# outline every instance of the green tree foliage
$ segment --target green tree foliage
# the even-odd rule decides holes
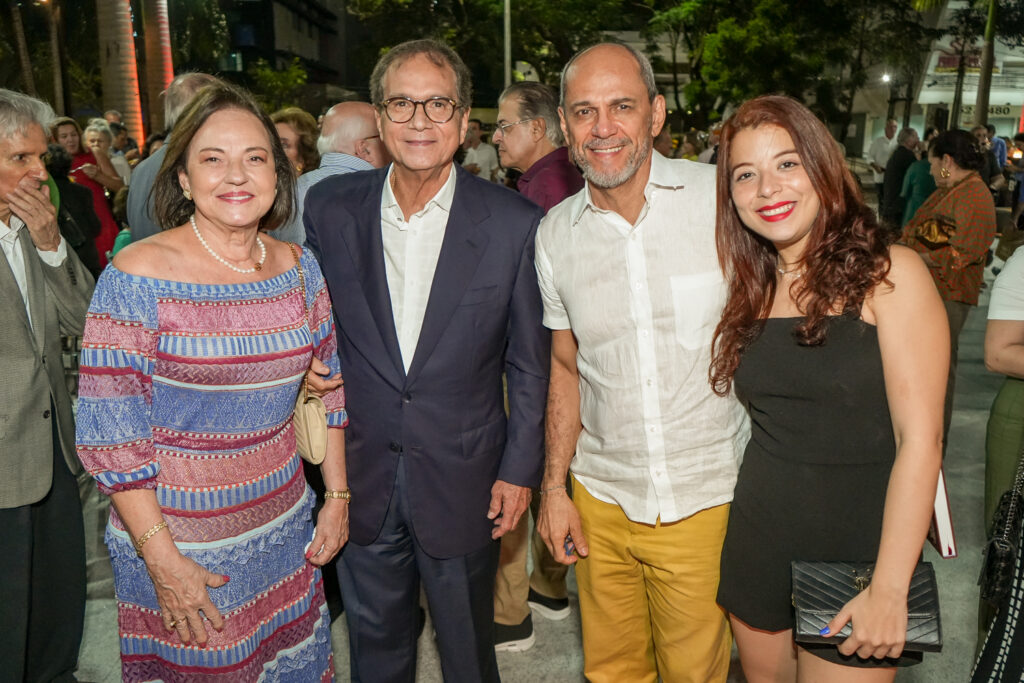
[[[219,61],[229,50],[229,31],[226,17],[217,0],[168,0],[168,16],[170,27],[173,63],[176,72],[187,71],[200,71],[214,74],[219,68]]]
[[[267,112],[273,112],[288,106],[296,106],[302,87],[307,82],[307,73],[299,58],[294,58],[290,64],[284,69],[276,69],[271,67],[266,60],[260,59],[248,68],[248,74],[251,80],[251,91],[261,105]]]
[[[909,0],[749,0],[731,6],[731,16],[718,24],[716,31],[706,37],[702,73],[709,93],[725,103],[735,104],[754,96],[767,93],[782,93],[810,103],[815,112],[839,134],[851,120],[854,97],[867,84],[868,70],[881,64],[901,76],[901,83],[909,87],[919,77],[926,51],[936,34],[925,26]]]
[[[719,0],[645,0],[644,5],[652,14],[640,31],[647,43],[647,50],[657,71],[672,74],[675,96],[669,105],[677,110],[685,127],[704,128],[709,122],[721,117],[721,111],[715,109],[716,96],[710,92],[703,71],[707,36],[713,34],[720,21],[729,16],[732,4]],[[659,56],[662,44],[667,46],[670,56],[666,59]],[[688,79],[684,89],[682,80],[684,76]]]
[[[433,38],[445,41],[463,57],[472,72],[477,106],[494,106],[503,85],[503,0],[349,0],[347,10],[359,19],[365,37],[349,52],[358,72],[368,76],[377,60],[388,48],[410,39]],[[512,6],[512,57],[514,61],[525,61],[535,69],[543,82],[556,85],[561,68],[576,51],[600,39],[602,30],[615,25],[622,8],[622,0],[516,0]]]

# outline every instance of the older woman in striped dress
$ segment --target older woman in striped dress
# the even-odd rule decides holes
[[[292,417],[297,389],[314,357],[338,373],[333,315],[320,270],[309,254],[260,234],[281,224],[291,213],[294,181],[272,123],[249,96],[229,86],[211,86],[200,92],[177,127],[154,190],[158,221],[169,229],[124,249],[100,278],[88,317],[83,343],[77,437],[79,457],[114,504],[106,536],[114,569],[123,681],[312,681],[333,679],[328,616],[319,567],[335,555],[348,536],[348,500],[342,430],[347,420],[341,387],[326,394],[329,452],[322,468],[330,497],[312,526],[313,498],[296,454]]]

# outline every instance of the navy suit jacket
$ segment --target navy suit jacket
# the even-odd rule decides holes
[[[381,199],[387,168],[325,178],[308,192],[304,213],[308,247],[319,257],[334,306],[350,423],[346,430],[348,482],[353,496],[350,514],[351,541],[364,546],[376,540],[391,501],[399,455],[405,459],[413,532],[426,553],[439,558],[465,555],[490,543],[493,524],[486,516],[495,479],[533,488],[539,484],[543,459],[543,425],[550,359],[550,333],[542,326],[542,306],[534,266],[534,238],[542,210],[512,191],[476,177],[456,166],[456,187],[418,343],[407,374],[402,363],[386,275],[381,232]],[[507,374],[510,417],[505,416],[501,373]]]

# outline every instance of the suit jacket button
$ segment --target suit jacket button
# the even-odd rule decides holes
[[[50,416],[50,411],[51,410],[48,409],[44,410],[42,416],[44,419],[48,419]]]
[[[402,402],[407,404],[412,402],[412,397],[411,393],[406,393],[402,395]]]
[[[390,443],[389,448],[392,452],[399,453],[402,451],[402,445],[399,443],[394,441]]]

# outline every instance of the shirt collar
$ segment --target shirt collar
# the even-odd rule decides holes
[[[673,189],[682,189],[685,185],[684,172],[685,164],[696,163],[679,160],[669,160],[656,151],[652,149],[651,153],[652,161],[649,178],[644,190],[645,198],[650,201],[651,192],[653,188]],[[574,203],[571,210],[572,224],[576,225],[581,219],[588,208],[596,213],[605,211],[592,203],[590,183],[587,179],[583,192],[578,193],[571,199]]]
[[[374,167],[368,162],[356,156],[345,153],[337,152],[329,152],[321,155],[320,169],[339,168],[361,170],[373,170]]]
[[[21,230],[25,225],[22,220],[12,213],[10,220],[10,225],[6,224],[0,220],[0,241],[7,241],[11,246],[15,244]]]
[[[433,206],[437,206],[446,213],[450,213],[455,190],[456,174],[454,162],[450,167],[449,177],[438,191],[415,216],[419,217],[423,215]],[[387,209],[402,211],[393,192],[391,179],[394,171],[394,164],[390,164],[385,180],[382,198],[382,206]]]

